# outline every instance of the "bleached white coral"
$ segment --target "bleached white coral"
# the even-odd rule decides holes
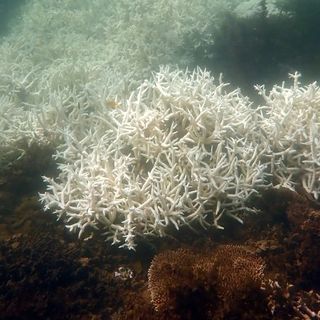
[[[51,209],[66,222],[66,227],[81,234],[100,228],[106,235],[108,240],[131,249],[136,245],[135,236],[165,235],[168,228],[173,225],[178,230],[183,224],[192,227],[196,221],[205,227],[210,224],[222,229],[220,218],[225,214],[232,216],[241,222],[241,212],[254,210],[246,206],[246,200],[261,189],[272,186],[284,186],[293,189],[300,184],[318,199],[320,170],[319,161],[319,115],[320,91],[315,83],[305,87],[299,86],[297,74],[293,75],[294,83],[290,88],[275,86],[268,95],[262,85],[256,88],[266,101],[266,106],[253,107],[249,99],[241,95],[239,90],[229,91],[227,85],[221,81],[215,83],[209,73],[199,69],[191,73],[164,68],[150,81],[146,81],[125,100],[113,101],[111,110],[101,108],[86,117],[77,116],[71,125],[64,132],[64,143],[60,146],[56,156],[59,162],[60,175],[56,180],[44,178],[48,185],[48,191],[40,196],[46,209]]]
[[[208,37],[208,23],[219,19],[222,11],[232,7],[233,0],[223,1],[191,0],[186,7],[184,0],[171,1],[163,0],[137,0],[133,1],[121,0],[84,0],[78,1],[32,0],[25,3],[19,19],[12,19],[9,26],[10,32],[2,38],[0,45],[0,140],[0,157],[6,158],[11,149],[21,148],[20,140],[25,140],[26,144],[56,142],[61,133],[69,126],[65,116],[80,106],[81,110],[96,109],[98,104],[104,104],[107,97],[117,95],[125,97],[140,84],[141,80],[150,76],[151,71],[158,70],[159,64],[188,65],[187,58],[182,58],[178,49],[189,33],[198,32],[204,39]],[[24,150],[19,151],[22,155]]]
[[[60,175],[57,181],[45,178],[49,185],[49,191],[41,196],[46,209],[52,208],[56,214],[64,218],[69,229],[79,231],[80,236],[88,226],[105,230],[108,237],[114,243],[119,242],[130,248],[134,248],[136,235],[164,235],[170,224],[178,228],[196,221],[205,226],[211,221],[217,228],[222,228],[219,221],[224,211],[231,215],[236,211],[247,210],[245,202],[250,195],[266,184],[265,165],[260,159],[266,148],[264,138],[259,132],[259,109],[252,109],[247,98],[243,97],[238,90],[228,92],[227,85],[222,82],[215,84],[207,71],[198,70],[190,74],[165,68],[154,76],[153,82],[146,81],[123,102],[124,105],[114,110],[104,119],[105,115],[94,115],[99,120],[91,132],[81,141],[73,136],[73,131],[67,132],[65,148],[57,156],[60,160]]]
[[[316,82],[304,87],[299,83],[300,73],[296,73],[288,75],[293,79],[293,85],[287,89],[284,83],[280,86],[274,86],[268,95],[266,92],[264,86],[256,86],[259,93],[264,99],[266,103],[266,113],[261,119],[261,128],[269,138],[270,144],[270,169],[274,179],[275,185],[287,187],[294,190],[297,185],[302,185],[307,192],[312,194],[317,200],[320,193],[320,89]]]

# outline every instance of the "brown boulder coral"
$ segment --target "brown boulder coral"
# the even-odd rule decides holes
[[[191,250],[179,249],[175,251],[171,250],[158,254],[153,260],[148,273],[148,285],[151,297],[151,299],[156,311],[163,311],[173,309],[175,308],[176,301],[175,296],[177,293],[187,289],[193,289],[196,285],[196,280],[194,276],[192,267],[195,263],[197,255],[194,255]]]
[[[262,259],[249,251],[245,246],[235,245],[223,245],[218,247],[214,255],[215,262],[217,273],[217,292],[219,297],[223,302],[225,309],[231,309],[233,304],[238,301],[241,297],[245,297],[252,289],[260,289],[264,275],[265,264]]]
[[[211,315],[216,319],[221,318],[235,306],[239,301],[244,299],[250,293],[255,290],[259,290],[262,284],[265,265],[262,259],[249,251],[247,247],[235,245],[220,245],[211,253],[197,253],[190,250],[181,249],[174,251],[166,251],[157,255],[153,260],[148,273],[148,285],[154,307],[157,311],[167,313],[175,314],[176,310],[183,310],[184,318],[192,318],[193,315],[205,312],[206,316]],[[206,306],[205,310],[197,310],[196,305],[198,299],[201,299],[201,304]]]

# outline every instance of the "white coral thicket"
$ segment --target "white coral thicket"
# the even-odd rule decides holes
[[[313,84],[305,88],[298,87],[296,74],[293,88],[275,87],[268,96],[263,87],[257,88],[266,101],[266,106],[253,107],[248,98],[241,95],[239,90],[229,91],[227,85],[221,81],[215,83],[208,72],[198,69],[192,73],[163,69],[154,76],[153,81],[146,81],[125,100],[112,104],[117,107],[108,114],[102,110],[92,116],[93,121],[85,136],[80,138],[70,129],[65,132],[65,143],[56,155],[60,163],[60,174],[57,180],[45,178],[48,184],[48,192],[40,196],[46,209],[53,209],[56,214],[64,219],[68,228],[81,234],[92,229],[103,229],[109,240],[132,249],[136,243],[134,237],[152,235],[163,236],[170,225],[178,229],[183,225],[191,225],[197,222],[204,226],[212,224],[221,229],[220,216],[227,214],[241,221],[241,212],[253,210],[246,206],[246,200],[254,193],[273,184],[293,188],[298,182],[318,198],[320,172],[318,160],[320,156],[318,144],[319,111],[315,112],[318,107],[320,94],[317,86]]]

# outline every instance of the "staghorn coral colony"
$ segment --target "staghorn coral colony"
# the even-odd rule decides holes
[[[135,236],[164,235],[171,225],[177,229],[185,225],[192,227],[196,221],[204,227],[210,224],[223,229],[220,220],[223,215],[229,215],[241,222],[241,212],[256,211],[246,204],[250,196],[270,186],[285,187],[294,190],[296,186],[301,186],[317,200],[320,191],[319,142],[319,88],[315,83],[305,87],[299,87],[299,73],[292,74],[293,84],[290,88],[275,86],[268,94],[262,85],[256,88],[265,100],[265,105],[256,107],[237,90],[228,91],[227,85],[221,81],[215,83],[209,73],[198,69],[193,72],[171,71],[166,67],[155,74],[152,81],[146,81],[125,100],[119,100],[114,109],[84,116],[81,110],[72,112],[73,123],[78,122],[81,127],[76,126],[64,131],[63,142],[54,156],[59,163],[60,173],[58,179],[44,178],[48,185],[48,191],[40,196],[46,210],[50,209],[66,222],[66,227],[81,234],[98,228],[106,234],[108,240],[131,249],[135,247]]]

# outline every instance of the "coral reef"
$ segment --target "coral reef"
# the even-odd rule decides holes
[[[304,79],[313,81],[319,67],[318,0],[277,2],[278,11],[272,12],[271,1],[258,1],[257,15],[233,16],[241,0],[190,1],[140,0],[27,1],[15,0],[24,6],[19,19],[10,19],[10,12],[0,22],[9,32],[0,39],[0,311],[3,319],[69,319],[156,320],[263,319],[320,319],[319,275],[320,113],[320,90],[316,82],[303,87],[298,69],[304,74]],[[227,70],[233,72],[231,87],[221,78],[215,79],[205,70],[181,71],[192,64],[191,51],[205,54],[209,66],[211,58],[223,60]],[[257,75],[266,86],[254,86],[260,100],[258,106],[232,86],[240,83],[251,84]],[[274,85],[289,72],[292,84]],[[105,245],[105,239],[118,246],[137,250],[133,252]],[[177,50],[190,35],[189,50]],[[54,215],[44,215],[38,202],[38,191],[44,208]],[[0,3],[0,15],[9,3]],[[65,232],[65,226],[76,234]],[[282,58],[290,51],[290,59]]]

